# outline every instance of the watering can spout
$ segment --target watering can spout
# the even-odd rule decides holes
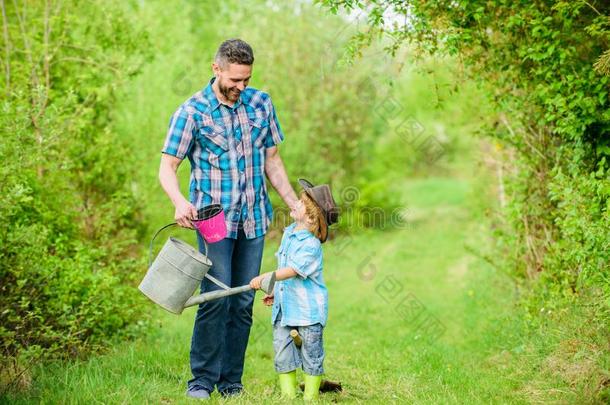
[[[232,288],[226,288],[201,294],[196,296],[191,297],[185,302],[184,307],[185,308],[200,304],[204,302],[211,301],[216,299],[249,291],[253,288],[248,285]],[[262,279],[261,284],[261,290],[268,294],[273,294],[276,277],[275,271],[270,274]]]

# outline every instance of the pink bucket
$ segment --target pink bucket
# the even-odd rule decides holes
[[[220,204],[212,204],[198,210],[198,218],[192,221],[193,226],[196,228],[207,243],[215,243],[225,238],[227,233],[224,212]]]

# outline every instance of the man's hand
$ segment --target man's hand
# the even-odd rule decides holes
[[[197,210],[192,204],[185,200],[182,201],[177,203],[176,206],[174,219],[180,226],[193,229],[190,221],[197,218]]]
[[[180,226],[192,229],[190,219],[196,219],[197,215],[197,210],[189,201],[185,199],[181,193],[176,172],[182,161],[183,160],[167,154],[162,154],[159,172],[159,180],[164,190],[167,194],[175,207],[175,212],[174,219]]]
[[[274,302],[274,295],[272,294],[266,294],[263,298],[262,300],[264,305],[267,306],[272,306]]]

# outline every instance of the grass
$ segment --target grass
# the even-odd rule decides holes
[[[465,246],[474,242],[480,225],[471,205],[473,193],[471,180],[463,178],[432,178],[406,181],[404,202],[415,215],[405,229],[360,232],[352,237],[334,239],[325,246],[325,275],[330,293],[330,318],[325,332],[326,378],[344,383],[344,393],[322,395],[322,402],[461,403],[527,403],[552,402],[571,403],[600,401],[593,388],[602,383],[604,353],[594,344],[582,346],[583,342],[597,340],[579,335],[578,322],[584,327],[583,318],[569,313],[560,320],[550,317],[545,328],[533,331],[520,309],[514,305],[514,285],[485,262],[469,254]],[[194,309],[188,309],[179,317],[149,305],[157,324],[148,334],[135,341],[117,344],[105,354],[82,361],[51,363],[33,370],[34,383],[28,392],[4,399],[14,403],[191,403],[184,395],[186,381],[190,378],[188,356]],[[242,403],[261,402],[280,403],[273,366],[269,310],[257,299],[243,380],[248,392],[240,398],[225,400],[214,394],[215,402]],[[263,270],[273,269],[278,240],[269,240],[265,248]]]

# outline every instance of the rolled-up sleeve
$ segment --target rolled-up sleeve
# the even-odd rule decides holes
[[[264,146],[267,148],[272,147],[282,142],[284,138],[276,113],[275,109],[270,98],[267,103],[268,103],[267,108],[269,111],[269,130],[264,140]]]
[[[194,143],[194,134],[195,124],[192,116],[185,108],[181,107],[175,112],[170,120],[169,126],[162,152],[176,157],[183,160]]]
[[[313,274],[320,269],[322,262],[322,251],[321,246],[313,244],[308,244],[298,248],[294,254],[290,254],[287,260],[288,267],[292,268],[297,272],[299,276],[305,279]]]

